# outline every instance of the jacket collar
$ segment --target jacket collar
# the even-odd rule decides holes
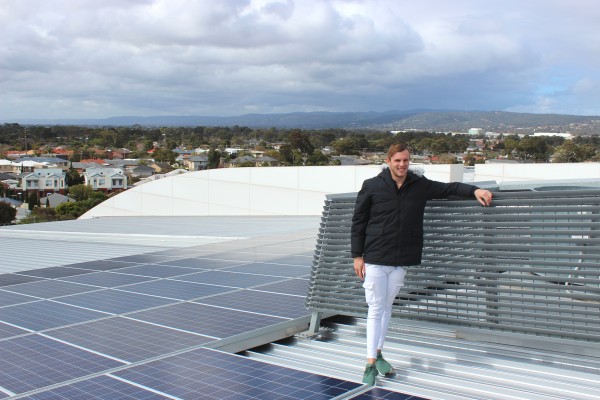
[[[387,185],[391,186],[395,189],[397,189],[396,182],[392,178],[391,173],[388,167],[385,167],[378,175],[383,178]],[[421,178],[423,176],[411,170],[409,170],[405,181],[403,187]]]

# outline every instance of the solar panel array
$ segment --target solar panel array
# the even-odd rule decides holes
[[[304,305],[314,253],[315,238],[309,233],[295,237],[257,238],[122,257],[4,274],[0,274],[0,399],[17,398],[43,400],[64,399],[331,399],[339,396],[367,398],[378,398],[384,394],[381,390],[364,388],[358,381],[348,381],[275,365],[219,350],[218,342],[302,319],[309,320],[310,312]],[[410,397],[396,392],[385,392],[385,398],[406,399]]]
[[[313,254],[314,239],[305,237],[286,243],[261,243],[253,239],[245,246],[238,241],[230,249],[225,245],[170,250],[147,254],[24,271],[0,275],[0,398],[53,399],[85,398],[90,399],[185,399],[266,398],[289,399],[329,399],[357,388],[360,384],[269,364],[210,348],[216,341],[311,315],[304,305]]]

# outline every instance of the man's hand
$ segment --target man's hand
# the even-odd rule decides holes
[[[484,206],[488,206],[491,204],[492,200],[492,194],[490,191],[483,189],[478,189],[476,190],[475,190],[474,194],[477,200]]]
[[[364,280],[365,272],[365,263],[363,257],[355,257],[354,260],[354,270],[356,275],[362,280]]]

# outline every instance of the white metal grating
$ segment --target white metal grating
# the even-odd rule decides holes
[[[425,216],[425,241],[422,265],[409,269],[405,287],[396,301],[392,316],[473,327],[593,341],[600,341],[600,190],[569,190],[506,192],[495,192],[493,207],[482,207],[474,200],[455,199],[428,201]],[[367,314],[363,290],[353,271],[350,253],[350,230],[355,194],[329,196],[325,203],[306,305],[315,312],[328,312],[363,317]]]

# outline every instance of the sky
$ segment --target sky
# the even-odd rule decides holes
[[[584,115],[600,115],[600,8],[594,0],[167,0],[0,0],[0,121],[58,118],[104,118],[116,116],[231,116],[256,113],[380,111],[426,109],[503,111]]]

